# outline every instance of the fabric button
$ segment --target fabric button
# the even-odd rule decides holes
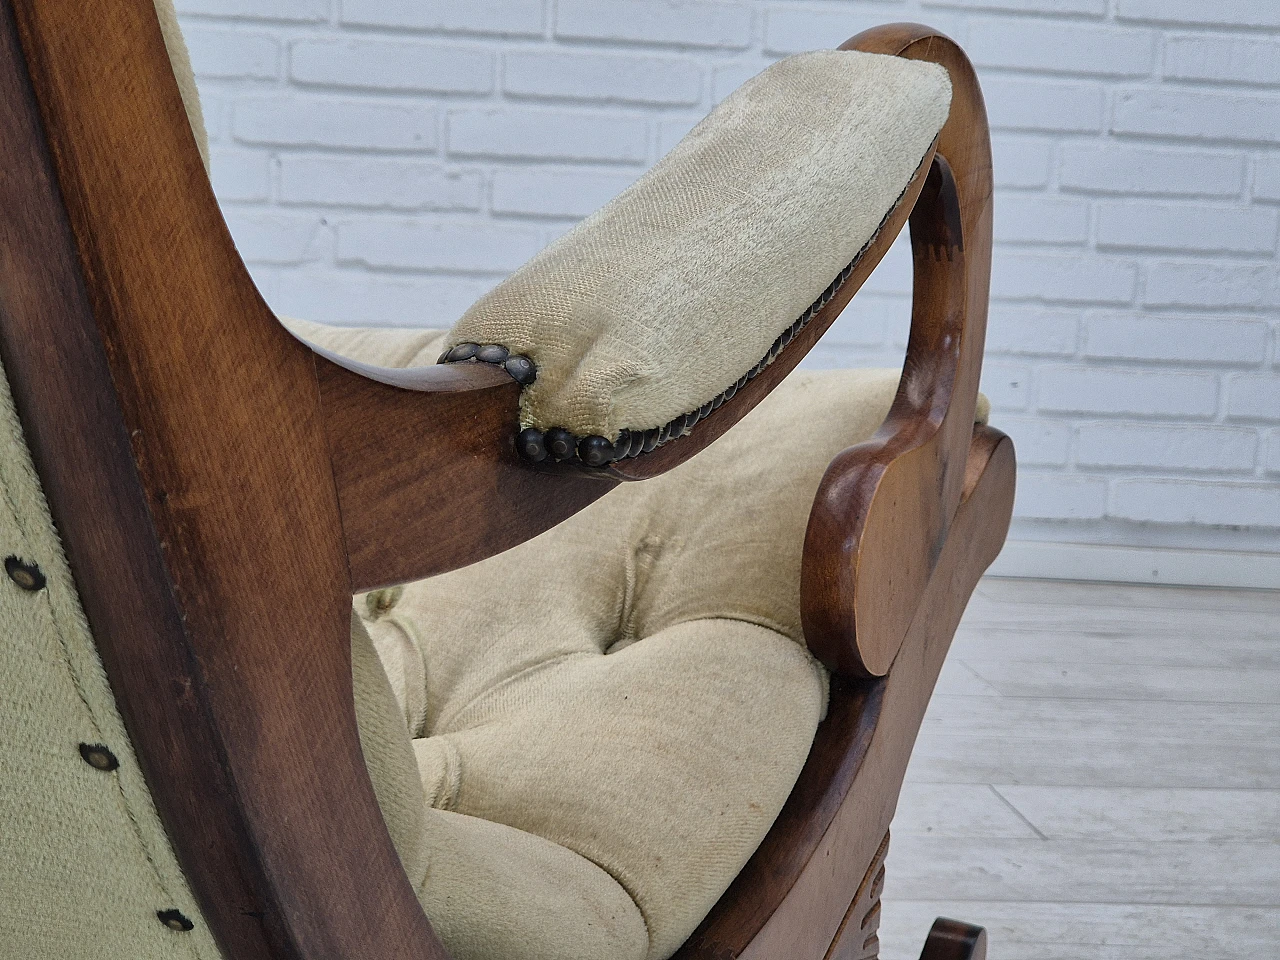
[[[93,745],[82,743],[79,747],[79,751],[83,760],[92,767],[100,771],[109,772],[116,770],[119,766],[119,761],[112,751],[103,745]]]
[[[194,928],[193,922],[175,908],[157,911],[157,918],[167,927],[176,932],[187,932]]]
[[[403,586],[398,586],[373,591],[367,594],[365,601],[368,620],[376,620],[390,612],[395,606],[403,594],[404,590]]]
[[[34,592],[43,589],[47,583],[46,578],[37,564],[24,562],[15,556],[8,556],[5,561],[5,570],[12,581],[24,590]]]

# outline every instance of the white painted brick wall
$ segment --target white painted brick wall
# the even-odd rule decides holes
[[[736,86],[783,54],[835,44],[864,27],[899,19],[933,23],[962,42],[980,69],[992,122],[997,182],[993,300],[984,383],[1000,423],[1018,442],[1022,467],[1014,539],[1280,553],[1280,4],[1271,0],[314,0],[179,0],[212,130],[215,185],[237,240],[269,299],[282,312],[333,322],[447,325],[491,284],[630,183]],[[819,367],[900,363],[909,313],[910,263],[900,243],[811,359]]]

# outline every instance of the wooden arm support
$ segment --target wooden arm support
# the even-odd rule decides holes
[[[695,935],[677,956],[678,960],[719,960],[725,956],[753,960],[775,960],[779,957],[823,957],[889,827],[917,731],[956,628],[977,581],[1002,548],[1012,512],[1015,476],[1013,443],[997,430],[981,426],[974,428],[962,478],[961,501],[933,572],[920,598],[921,615],[912,622],[893,670],[882,679],[833,677],[829,708],[796,786],[768,836]]]
[[[353,593],[427,577],[476,562],[524,542],[581,510],[617,485],[617,479],[591,476],[581,471],[554,473],[534,469],[515,452],[520,387],[498,368],[483,364],[438,366],[411,371],[395,371],[416,377],[390,386],[321,358],[317,362],[325,429],[342,518]]]
[[[532,467],[516,455],[518,387],[486,364],[410,372],[361,368],[337,357],[319,360],[319,382],[354,591],[435,575],[484,558],[537,535],[606,493],[618,481],[656,477],[694,456],[738,422],[780,383],[829,328],[880,261],[909,219],[916,272],[912,330],[901,387],[889,417],[875,439],[838,457],[819,493],[807,535],[802,592],[806,638],[817,656],[840,673],[883,676],[903,637],[957,505],[980,373],[990,261],[990,157],[985,113],[975,77],[959,47],[923,27],[881,28],[847,42],[843,47],[934,60],[950,69],[953,86],[952,114],[900,199],[834,296],[770,365],[689,434],[646,454],[593,472],[567,466]]]
[[[939,192],[948,167],[935,162],[932,148],[848,277],[772,363],[689,433],[641,456],[594,470],[573,464],[532,466],[516,454],[519,388],[496,368],[481,364],[449,365],[446,369],[390,370],[366,367],[332,355],[319,360],[319,383],[355,591],[432,576],[479,560],[530,539],[596,500],[620,481],[650,479],[690,459],[735,425],[774,389],[821,338],[882,259],[910,216],[914,235],[925,237],[933,256],[948,257],[959,232],[954,213],[920,218],[918,199],[924,194],[928,211],[940,207]],[[920,417],[943,418],[949,393],[895,406],[896,424],[915,430]],[[931,327],[929,341],[910,354],[916,365],[947,366],[934,355],[936,345],[950,336],[958,344],[958,325]],[[932,270],[916,285],[938,283],[953,294],[957,272]],[[937,391],[937,371],[921,369],[911,375],[911,384]]]
[[[853,676],[884,676],[898,651],[943,548],[959,499],[977,398],[986,326],[991,250],[991,158],[985,109],[974,71],[962,51],[952,41],[922,26],[907,24],[877,28],[849,40],[843,48],[932,60],[947,67],[954,91],[949,119],[938,136],[937,152],[927,183],[910,217],[914,270],[912,325],[903,375],[890,415],[874,438],[842,453],[830,465],[818,493],[807,531],[802,578],[802,614],[805,637],[812,651],[834,671]]]

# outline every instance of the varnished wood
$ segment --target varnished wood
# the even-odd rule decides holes
[[[984,928],[970,924],[946,918],[939,918],[934,924],[921,954],[920,960],[986,960],[988,939]]]
[[[404,875],[377,806],[356,738],[349,653],[349,587],[337,503],[321,425],[313,356],[277,325],[236,254],[201,166],[150,0],[119,0],[95,6],[92,17],[74,0],[0,0],[1,151],[0,256],[4,356],[27,435],[88,617],[146,778],[193,891],[225,954],[234,960],[445,957]]]
[[[693,457],[738,422],[789,374],[828,329],[881,260],[908,219],[934,168],[932,146],[901,197],[830,302],[811,319],[775,360],[690,433],[640,457],[595,470],[576,463],[529,465],[514,452],[519,391],[509,377],[487,364],[462,364],[405,371],[368,367],[332,355],[319,369],[324,411],[355,589],[362,590],[428,577],[482,559],[542,532],[602,496],[620,480],[640,480],[660,475]],[[446,489],[457,492],[447,500],[435,492]],[[916,411],[908,409],[898,419],[906,422]]]
[[[874,438],[841,454],[831,463],[815,501],[806,537],[802,579],[802,612],[805,637],[814,654],[835,671],[853,675],[884,676],[896,655],[938,558],[959,498],[977,396],[986,324],[991,252],[991,154],[984,104],[974,71],[958,45],[924,26],[905,24],[876,28],[846,42],[844,48],[929,60],[947,67],[952,81],[951,112],[936,142],[939,160],[911,217],[914,276],[912,323],[903,376],[890,414]]]
[[[351,589],[358,592],[426,577],[475,562],[519,544],[572,515],[612,489],[618,481],[581,472],[554,474],[533,469],[516,453],[519,387],[505,372],[484,363],[430,368],[459,378],[454,390],[411,394],[319,360],[323,407],[350,566]]]

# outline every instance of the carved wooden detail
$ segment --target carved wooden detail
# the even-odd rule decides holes
[[[878,931],[881,917],[881,897],[883,892],[885,876],[885,863],[890,837],[886,833],[861,883],[827,955],[825,960],[877,960],[879,953]]]

